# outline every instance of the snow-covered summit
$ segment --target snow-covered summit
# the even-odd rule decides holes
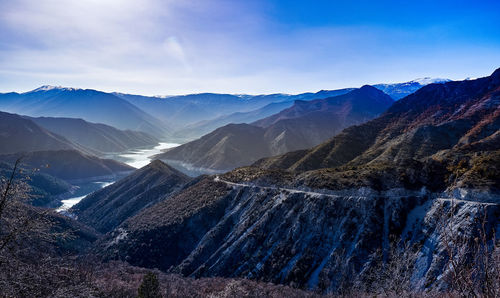
[[[446,83],[452,80],[441,78],[436,78],[424,77],[401,83],[377,84],[372,86],[380,90],[381,90],[392,97],[393,99],[398,100],[410,94],[427,85],[437,83]]]
[[[445,83],[451,81],[450,79],[441,78],[437,78],[425,77],[424,78],[420,78],[412,80],[411,82],[419,83],[421,85],[426,85],[436,83]]]
[[[27,93],[47,91],[57,90],[64,91],[72,91],[79,90],[79,88],[66,87],[60,86],[47,85],[43,85],[43,86],[37,88],[31,91],[25,93]]]

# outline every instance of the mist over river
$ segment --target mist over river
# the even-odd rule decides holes
[[[106,157],[120,161],[128,165],[138,169],[149,164],[154,155],[162,153],[162,150],[175,147],[181,144],[171,143],[163,143],[163,142],[151,148],[138,149],[132,150],[122,153],[111,155]],[[65,212],[79,202],[88,195],[95,191],[96,191],[112,184],[117,180],[114,179],[100,179],[104,181],[92,181],[75,184],[76,190],[71,194],[63,196],[61,201],[62,205],[55,210],[59,212]]]

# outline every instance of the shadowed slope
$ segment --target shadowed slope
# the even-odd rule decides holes
[[[113,152],[122,152],[130,149],[148,146],[152,146],[158,144],[158,139],[146,133],[140,131],[122,130],[117,129],[108,125],[88,122],[82,119],[66,118],[41,117],[29,119],[48,130],[63,136],[73,142],[102,153]]]
[[[166,198],[183,187],[187,183],[192,179],[160,161],[156,160],[126,177],[105,188],[95,192],[85,198],[72,208],[69,212],[73,212],[78,216],[78,220],[90,226],[103,233],[107,232],[118,226],[121,222],[134,215],[143,209]]]

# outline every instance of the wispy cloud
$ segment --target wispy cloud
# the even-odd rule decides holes
[[[495,67],[494,61],[500,61],[498,41],[486,45],[453,40],[447,26],[428,26],[405,28],[382,26],[375,24],[306,24],[277,17],[273,9],[285,8],[286,4],[270,1],[195,0],[187,1],[161,0],[41,0],[35,1],[19,0],[15,1],[0,1],[0,91],[27,90],[43,84],[51,84],[148,94],[173,94],[206,91],[248,93],[281,92],[294,92],[359,85],[366,83],[411,79],[417,76],[479,76]],[[307,10],[308,4],[303,4],[302,9]]]

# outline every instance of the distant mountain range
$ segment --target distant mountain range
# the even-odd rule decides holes
[[[230,124],[251,123],[258,120],[272,115],[292,106],[296,100],[305,100],[320,99],[345,94],[355,89],[353,88],[345,88],[347,89],[331,90],[327,91],[323,90],[316,93],[305,93],[297,95],[290,95],[280,94],[265,96],[247,96],[249,101],[256,99],[260,102],[270,100],[274,101],[266,105],[257,109],[245,112],[237,111],[230,114],[225,114],[213,119],[199,121],[188,125],[184,128],[178,129],[173,136],[180,138],[188,138],[193,139],[198,138],[220,127]],[[220,112],[217,108],[218,104],[214,104],[213,108],[216,112]]]
[[[177,136],[183,138],[184,125],[192,125],[188,131],[200,135],[195,129],[203,126],[202,121],[212,120],[223,125],[231,123],[234,120],[238,121],[237,117],[233,120],[231,114],[240,113],[254,113],[261,108],[265,114],[266,106],[275,103],[281,103],[286,102],[290,105],[296,100],[308,100],[333,96],[346,93],[354,89],[352,88],[335,90],[323,90],[316,93],[304,93],[296,95],[282,94],[258,95],[248,95],[220,94],[210,93],[192,94],[176,96],[153,97],[116,93],[114,95],[124,98],[140,108],[175,128],[178,132]],[[230,117],[230,122],[219,119],[218,118]],[[215,128],[220,127],[208,122],[208,126]],[[260,118],[251,118],[252,122]]]
[[[500,180],[500,68],[490,76],[475,80],[429,85],[395,103],[381,116],[362,124],[349,127],[333,138],[315,147],[260,160],[250,167],[240,168],[222,175],[201,177],[190,186],[129,218],[99,241],[94,250],[105,259],[121,259],[135,265],[193,277],[237,277],[292,285],[296,287],[326,292],[338,290],[341,283],[356,280],[369,280],[385,256],[398,257],[391,247],[411,247],[414,257],[404,259],[410,264],[404,268],[415,289],[437,289],[445,286],[449,265],[446,250],[450,243],[444,235],[459,233],[473,244],[475,231],[483,229],[491,234],[499,224]],[[281,116],[291,115],[296,107]],[[372,91],[371,87],[357,92]],[[460,229],[449,231],[452,226]]]
[[[156,137],[164,138],[169,133],[165,124],[128,102],[112,94],[88,89],[81,89],[47,86],[43,86],[32,91],[24,93],[10,93],[0,94],[0,110],[8,112],[20,114],[33,117],[54,117],[81,118],[87,121],[106,124],[120,129],[140,131],[146,132]]]
[[[206,93],[175,96],[151,97],[118,93],[114,94],[125,99],[173,127],[176,132],[174,136],[180,140],[197,138],[219,127],[229,124],[250,123],[271,115],[291,106],[297,100],[306,100],[321,99],[347,93],[356,88],[346,88],[335,90],[324,90],[314,93],[304,93],[295,95],[283,94],[257,95],[239,95]],[[425,78],[403,83],[383,84],[373,85],[378,89],[383,91],[396,100],[414,92],[427,84],[448,82],[448,79],[437,79]]]
[[[342,95],[309,101],[296,100],[293,106],[278,113],[250,124],[231,124],[217,129],[199,139],[171,149],[156,157],[165,160],[175,160],[190,164],[195,167],[222,170],[232,169],[239,166],[248,165],[262,157],[275,155],[295,150],[308,148],[318,144],[333,136],[346,127],[364,122],[373,118],[381,113],[393,103],[392,98],[373,87],[365,86]]]
[[[295,95],[283,94],[257,95],[240,95],[207,93],[172,96],[151,97],[119,93],[107,93],[94,90],[51,86],[43,86],[29,92],[19,93],[15,92],[0,94],[0,110],[35,117],[80,118],[89,122],[105,124],[123,130],[129,130],[146,132],[156,138],[172,140],[183,142],[197,138],[229,123],[250,123],[271,115],[291,106],[297,100],[308,100],[321,99],[343,94],[355,89],[351,88],[335,90],[324,90],[314,93],[304,93]],[[374,86],[396,99],[400,98],[415,91],[429,83],[439,83],[447,81],[446,79],[433,79],[425,78],[404,83],[390,84],[378,84]]]

